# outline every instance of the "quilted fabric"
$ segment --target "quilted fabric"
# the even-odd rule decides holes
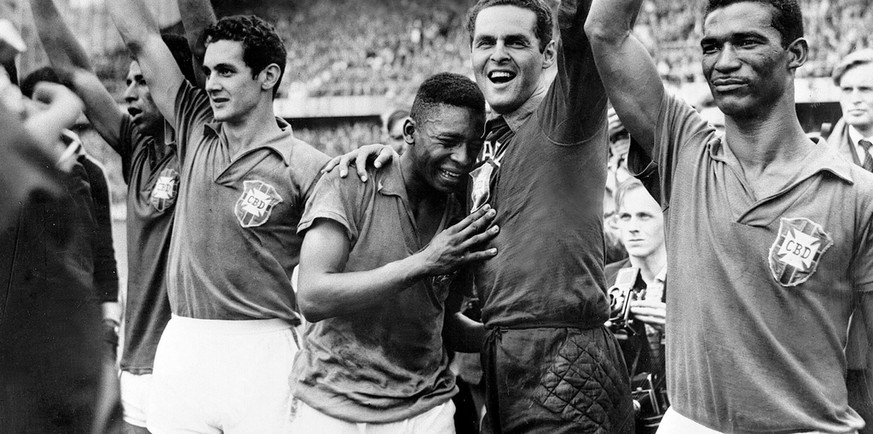
[[[488,433],[632,433],[634,416],[629,383],[620,350],[613,336],[605,329],[584,330],[571,328],[538,328],[518,330],[497,330],[491,334],[483,356],[486,373],[486,392],[490,419]]]
[[[610,417],[617,404],[622,401],[622,392],[629,393],[626,376],[619,371],[615,363],[602,363],[608,359],[601,345],[592,340],[582,339],[578,336],[569,336],[554,358],[554,362],[548,367],[538,390],[539,399],[545,408],[578,425],[586,432],[595,433],[614,433],[619,427],[614,426],[614,420]]]

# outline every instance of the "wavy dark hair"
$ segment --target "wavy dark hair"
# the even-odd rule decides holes
[[[222,18],[204,31],[206,45],[216,41],[225,40],[241,42],[243,46],[243,60],[246,65],[251,68],[254,77],[269,65],[275,63],[280,67],[280,74],[272,93],[275,97],[285,71],[287,52],[283,42],[273,26],[264,20],[254,15],[237,15]]]

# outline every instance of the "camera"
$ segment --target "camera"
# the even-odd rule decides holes
[[[631,301],[644,298],[645,294],[646,285],[640,273],[640,269],[636,267],[630,267],[619,270],[619,271],[614,285],[607,290],[610,304],[610,316],[609,321],[614,332],[624,331],[633,335],[632,320],[630,317],[630,305]]]

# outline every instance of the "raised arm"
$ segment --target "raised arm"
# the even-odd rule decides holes
[[[183,75],[175,61],[173,56],[161,38],[157,22],[148,10],[143,0],[112,0],[105,3],[126,45],[138,62],[148,85],[154,102],[166,120],[175,126],[175,114],[174,110],[176,95],[184,79]]]
[[[307,320],[314,322],[367,309],[400,292],[422,278],[449,273],[463,264],[492,257],[497,253],[493,249],[472,252],[473,247],[492,238],[498,233],[496,227],[483,231],[494,218],[496,212],[485,207],[434,237],[425,249],[408,257],[369,271],[343,272],[352,246],[341,223],[325,218],[318,218],[306,233],[301,250],[299,277],[298,302],[301,311]]]
[[[53,0],[29,0],[36,30],[52,67],[64,83],[71,87],[84,103],[86,116],[97,131],[118,153],[124,152],[119,148],[121,123],[124,114],[97,76],[85,50],[76,40],[72,32],[62,18]]]
[[[178,4],[189,47],[194,58],[194,71],[197,81],[197,86],[203,88],[205,85],[205,77],[201,67],[205,54],[205,41],[204,32],[206,28],[217,21],[213,8],[208,0],[178,0]]]
[[[584,27],[590,41],[595,61],[608,96],[629,133],[651,155],[654,144],[654,133],[661,102],[665,91],[653,61],[647,50],[631,31],[641,6],[642,0],[595,0]]]

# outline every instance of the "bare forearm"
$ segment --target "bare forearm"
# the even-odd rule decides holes
[[[178,3],[189,47],[194,57],[195,65],[194,71],[198,81],[198,85],[202,87],[205,82],[205,78],[199,65],[202,65],[205,54],[205,29],[217,21],[216,16],[208,0],[179,0]]]
[[[631,135],[650,155],[654,144],[654,130],[664,92],[664,87],[650,54],[638,39],[632,34],[632,27],[640,8],[641,0],[595,0],[584,28],[589,37],[595,62],[608,96],[620,118]]]
[[[319,272],[307,270],[305,263],[300,269],[300,287],[298,293],[298,302],[303,315],[310,321],[315,322],[332,317],[344,315],[368,309],[383,302],[388,298],[393,297],[428,275],[428,270],[418,254],[417,254],[372,270],[353,272]]]
[[[95,129],[108,144],[115,150],[120,153],[120,143],[121,125],[124,114],[114,99],[95,74],[89,71],[77,69],[72,72],[70,84],[72,89],[83,101],[85,108],[85,114]]]
[[[31,8],[37,33],[53,68],[57,70],[66,70],[72,68],[78,68],[93,72],[93,67],[84,48],[78,43],[73,33],[61,16],[53,0],[30,0]]]
[[[633,26],[642,4],[642,0],[595,0],[592,4],[585,26],[585,31],[592,40],[597,39],[598,44],[620,44],[623,39],[631,35]]]
[[[154,102],[165,119],[173,125],[175,122],[175,98],[184,78],[172,54],[162,40],[157,23],[142,0],[113,0],[105,3],[123,39],[139,65],[147,83]]]
[[[113,0],[106,2],[107,8],[123,40],[136,58],[140,56],[150,38],[160,37],[160,32],[158,24],[146,6],[143,0]]]

